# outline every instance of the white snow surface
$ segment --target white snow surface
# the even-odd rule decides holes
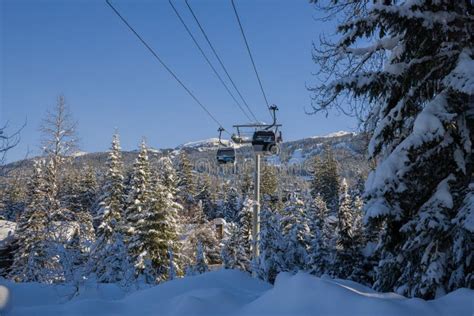
[[[338,131],[336,132],[330,133],[326,135],[318,136],[314,136],[310,138],[316,139],[314,138],[325,138],[340,137],[350,135],[355,136],[356,134],[356,133],[345,131]]]
[[[292,155],[288,162],[288,165],[293,165],[302,164],[305,160],[305,156],[302,149],[296,149],[292,154]]]
[[[304,315],[428,315],[441,315],[472,316],[474,309],[474,290],[460,289],[436,300],[426,301],[419,299],[408,299],[393,293],[378,293],[362,285],[349,281],[315,277],[304,273],[291,274],[282,273],[278,276],[274,286],[253,278],[248,274],[234,270],[219,270],[200,275],[170,281],[154,287],[129,293],[112,284],[90,284],[82,287],[75,296],[73,286],[48,285],[32,283],[23,283],[17,284],[1,280],[0,292],[1,315],[184,315],[188,316],[193,315],[289,315],[293,316]]]
[[[86,152],[81,151],[77,151],[73,153],[69,156],[76,158],[74,157],[79,157],[89,154]]]
[[[4,220],[0,220],[0,246],[4,244],[4,243],[8,243],[11,239],[13,235],[16,228],[16,223],[14,222]]]
[[[211,148],[220,146],[219,145],[219,139],[217,138],[210,138],[208,139],[191,142],[186,143],[181,145],[177,147],[178,149],[186,147],[187,148],[192,148],[209,147]],[[222,139],[221,143],[225,145],[231,144],[229,140]]]

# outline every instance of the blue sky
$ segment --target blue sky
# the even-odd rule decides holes
[[[29,147],[32,155],[39,154],[39,137],[38,128],[46,110],[53,106],[58,95],[63,93],[78,124],[81,150],[89,152],[106,150],[109,146],[114,129],[119,129],[123,149],[135,149],[143,136],[151,146],[156,148],[173,147],[185,142],[217,136],[215,123],[209,118],[139,42],[103,1],[81,0],[0,0],[0,122],[9,121],[10,127],[20,126],[27,117],[27,125],[23,131],[21,144],[9,156],[10,161],[22,158]],[[342,130],[353,130],[357,125],[353,119],[337,114],[308,116],[304,111],[310,107],[310,95],[305,86],[314,80],[311,74],[315,67],[311,59],[311,43],[323,32],[333,32],[333,25],[314,20],[315,11],[306,0],[235,0],[270,103],[278,104],[285,141]],[[129,21],[227,129],[246,120],[205,62],[180,23],[166,0],[145,1],[113,0],[114,4]],[[268,120],[268,114],[239,31],[229,0],[189,0],[236,83],[259,119]],[[182,0],[175,0],[176,5],[204,47],[207,48]]]

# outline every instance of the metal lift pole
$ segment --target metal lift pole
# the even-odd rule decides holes
[[[254,197],[255,201],[252,219],[252,234],[253,244],[252,251],[253,259],[256,261],[259,255],[259,247],[258,243],[260,228],[260,165],[261,155],[256,153],[255,158],[255,170]],[[253,271],[253,276],[256,277],[256,271]]]

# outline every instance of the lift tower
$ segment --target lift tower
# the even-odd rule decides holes
[[[259,255],[259,251],[258,242],[260,230],[260,209],[261,205],[260,200],[261,164],[261,156],[267,154],[277,154],[279,151],[279,144],[282,140],[281,133],[277,131],[282,125],[276,122],[276,112],[278,109],[275,105],[270,106],[273,116],[273,124],[250,124],[234,125],[233,127],[237,129],[237,134],[232,135],[232,140],[236,143],[242,144],[251,143],[253,147],[255,155],[254,186],[254,206],[252,220],[252,257],[255,261]],[[241,136],[241,128],[254,128],[255,130],[252,139]]]

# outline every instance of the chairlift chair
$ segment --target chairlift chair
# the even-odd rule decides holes
[[[279,154],[280,150],[279,145],[282,141],[282,134],[278,130],[278,126],[276,120],[276,116],[275,112],[279,109],[274,105],[269,108],[273,113],[273,124],[265,127],[264,129],[256,130],[253,135],[252,140],[252,145],[255,153],[260,154],[266,154],[275,155]]]
[[[229,163],[234,164],[236,155],[235,154],[235,149],[231,146],[226,146],[222,143],[221,138],[222,131],[225,131],[222,127],[218,129],[219,135],[219,145],[216,156],[217,161],[219,165],[227,164]]]
[[[218,164],[224,164],[231,163],[231,164],[235,163],[235,149],[232,147],[224,147],[222,148],[218,148],[217,153],[216,155]]]
[[[280,134],[277,138],[275,131],[271,130],[257,130],[254,134],[252,140],[252,145],[255,153],[260,154],[266,154],[277,155],[279,152],[279,147],[278,143],[280,138]]]

